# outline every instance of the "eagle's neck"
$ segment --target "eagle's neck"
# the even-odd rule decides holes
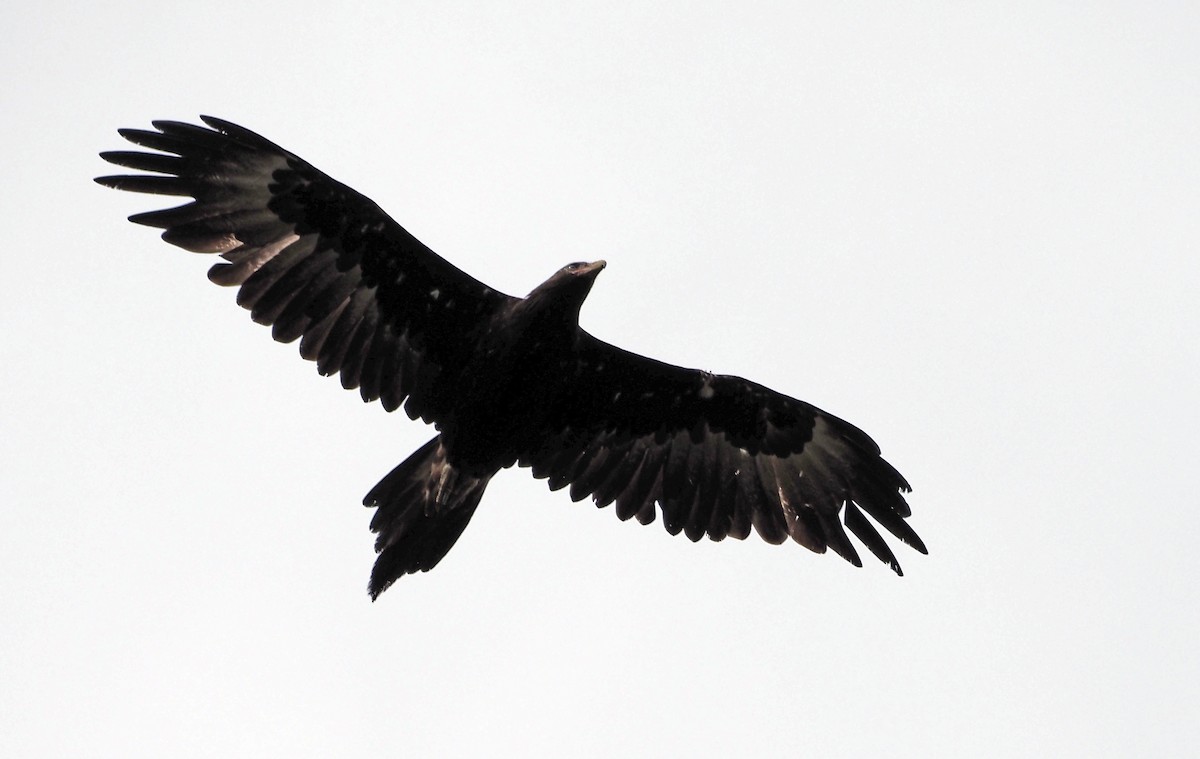
[[[513,304],[511,317],[516,327],[522,332],[530,331],[543,334],[544,340],[572,338],[578,329],[580,310],[591,289],[593,279],[589,277],[576,277],[559,272],[533,290],[527,297]]]

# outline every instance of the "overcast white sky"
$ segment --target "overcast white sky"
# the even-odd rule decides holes
[[[974,756],[1192,756],[1200,740],[1195,488],[1200,264],[1200,13],[1194,3],[997,4],[434,2],[397,3],[6,3],[0,13],[4,246],[0,394],[0,756]],[[745,376],[823,407],[866,429],[913,484],[913,523],[932,553],[897,550],[907,576],[757,540],[690,543],[550,492],[521,469],[500,474],[463,539],[434,573],[404,578],[373,605],[364,590],[373,555],[362,494],[433,432],[357,400],[259,327],[203,274],[211,261],[170,247],[123,217],[164,203],[97,187],[98,151],[123,147],[115,128],[213,113],[261,132],[374,199],[432,248],[492,286],[520,295],[572,259],[609,260],[582,315],[584,327],[608,341],[677,363]]]

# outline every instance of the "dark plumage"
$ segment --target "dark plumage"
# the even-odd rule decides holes
[[[368,587],[373,598],[404,574],[429,570],[441,560],[469,522],[492,475],[516,462],[578,501],[590,495],[600,508],[613,503],[619,519],[651,523],[658,503],[666,530],[692,539],[746,538],[752,528],[771,544],[790,538],[817,553],[830,548],[857,566],[862,564],[839,519],[868,549],[900,575],[900,565],[869,519],[923,553],[926,547],[905,521],[911,512],[902,494],[911,488],[864,432],[822,410],[749,381],[665,364],[604,343],[578,328],[579,310],[605,262],[568,264],[522,299],[495,292],[439,257],[366,198],[253,132],[220,119],[201,117],[209,128],[170,121],[153,122],[157,131],[119,130],[128,141],[159,152],[106,152],[105,161],[151,174],[100,177],[95,181],[117,189],[194,198],[183,206],[131,216],[130,221],[164,229],[163,239],[188,250],[222,255],[208,275],[217,284],[240,287],[237,300],[280,341],[300,340],[300,353],[326,375],[339,374],[344,387],[435,425],[440,434],[389,473],[363,500],[377,509],[371,524],[379,554]]]

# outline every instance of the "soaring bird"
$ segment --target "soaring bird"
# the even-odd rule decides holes
[[[377,555],[368,587],[372,600],[403,575],[431,569],[445,556],[470,521],[492,476],[517,463],[578,501],[590,496],[599,508],[614,504],[618,519],[652,523],[659,508],[666,531],[692,539],[747,538],[752,528],[770,544],[792,540],[819,554],[829,548],[858,567],[862,562],[845,528],[899,575],[901,566],[871,520],[923,554],[927,548],[909,525],[908,483],[881,455],[878,445],[860,429],[816,407],[745,379],[670,365],[605,343],[579,327],[579,312],[605,261],[568,263],[521,299],[491,289],[438,256],[367,198],[274,143],[228,121],[202,115],[205,126],[154,120],[154,130],[120,129],[125,140],[152,151],[105,151],[100,157],[119,166],[147,173],[98,177],[99,184],[128,191],[192,198],[183,206],[133,215],[129,221],[163,229],[163,240],[187,250],[221,255],[207,276],[218,285],[238,287],[237,301],[281,343],[300,339],[299,352],[324,375],[339,374],[343,387],[435,426],[438,434],[386,475],[366,496]]]

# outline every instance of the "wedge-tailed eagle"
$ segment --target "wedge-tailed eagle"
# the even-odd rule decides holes
[[[862,563],[843,526],[899,575],[900,565],[870,519],[923,554],[927,548],[906,521],[908,484],[863,431],[833,415],[748,380],[670,365],[607,344],[579,328],[579,310],[606,262],[570,263],[520,299],[485,286],[430,250],[367,198],[254,132],[220,119],[201,116],[207,127],[169,121],[153,121],[154,130],[119,129],[126,140],[155,152],[106,151],[101,157],[115,165],[150,173],[99,177],[96,182],[120,190],[193,198],[180,207],[133,215],[130,221],[163,229],[163,240],[191,251],[219,254],[223,260],[208,271],[213,283],[239,287],[237,301],[280,342],[300,341],[299,352],[325,375],[339,374],[343,387],[435,426],[438,434],[383,478],[363,500],[376,510],[371,523],[378,555],[368,586],[373,599],[404,574],[432,569],[449,551],[471,519],[490,480],[500,470],[517,463],[578,501],[590,496],[600,508],[614,503],[618,519],[652,523],[658,506],[666,531],[692,539],[746,538],[752,528],[769,543],[791,539],[816,553],[830,548],[858,567]]]

